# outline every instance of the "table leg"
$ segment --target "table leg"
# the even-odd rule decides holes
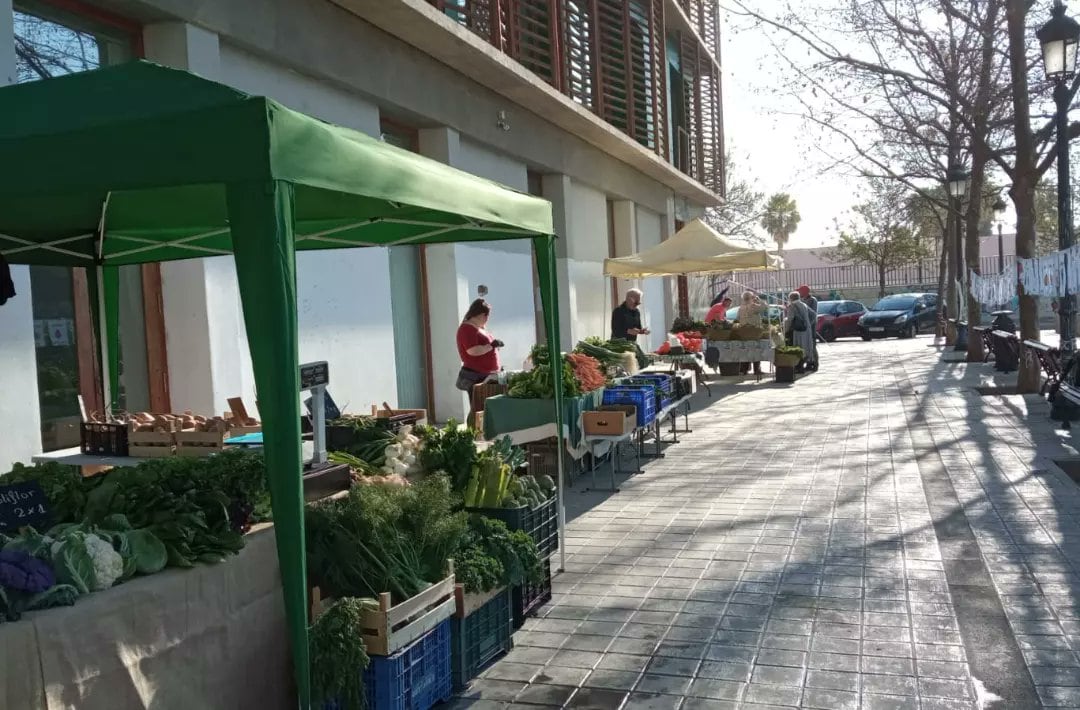
[[[616,461],[621,443],[622,442],[617,441],[613,443],[612,449],[609,455],[610,457],[610,464],[611,482],[610,487],[612,491],[617,492],[616,483]]]

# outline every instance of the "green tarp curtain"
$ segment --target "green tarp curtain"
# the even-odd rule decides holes
[[[116,396],[119,358],[116,267],[120,265],[234,254],[261,415],[284,596],[300,706],[310,707],[307,631],[308,612],[301,464],[295,250],[533,238],[546,328],[552,352],[559,352],[555,257],[550,203],[506,188],[351,131],[299,114],[264,98],[252,97],[181,71],[139,62],[0,89],[0,164],[18,168],[0,172],[0,251],[11,264],[51,264],[86,268],[103,289],[104,327],[111,392]],[[557,419],[561,419],[561,368],[553,357]],[[560,486],[560,525],[564,522]]]

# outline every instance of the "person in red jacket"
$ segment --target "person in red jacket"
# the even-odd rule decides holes
[[[500,371],[498,349],[503,347],[504,343],[490,335],[486,328],[491,312],[491,308],[484,299],[477,299],[470,305],[457,332],[456,339],[459,356],[462,362],[456,384],[457,388],[469,394],[470,408],[466,424],[471,427],[475,421],[475,400],[472,389]]]

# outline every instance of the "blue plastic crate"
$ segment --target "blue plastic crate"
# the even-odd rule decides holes
[[[635,386],[617,385],[604,389],[603,404],[625,404],[634,405],[637,409],[637,427],[643,427],[653,423],[657,413],[657,400],[654,386]]]
[[[428,710],[438,703],[448,700],[451,695],[451,620],[447,619],[423,636],[391,656],[372,656],[368,667],[364,672],[365,693],[369,710]],[[340,710],[338,703],[327,703],[323,710]]]

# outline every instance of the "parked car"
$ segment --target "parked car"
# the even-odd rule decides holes
[[[860,335],[859,320],[867,310],[863,304],[855,301],[845,300],[838,300],[834,301],[818,301],[817,329],[822,338],[830,342],[841,337],[855,337]]]
[[[932,332],[935,327],[937,298],[936,294],[920,293],[894,294],[884,297],[868,310],[858,321],[859,333],[863,340],[869,341],[874,338],[891,337],[911,338],[922,332]]]

